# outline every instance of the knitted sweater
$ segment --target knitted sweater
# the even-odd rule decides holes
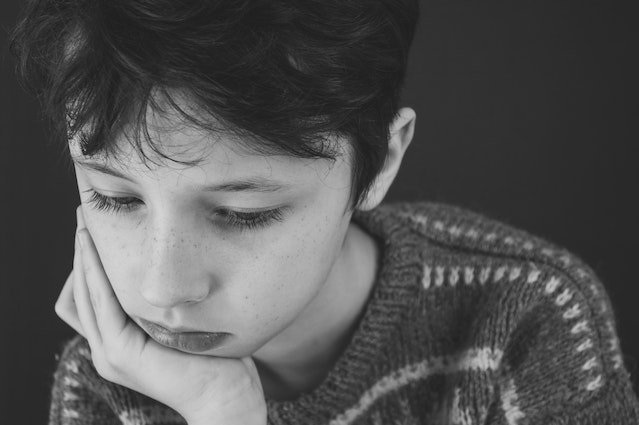
[[[380,241],[383,251],[378,277],[360,323],[345,351],[320,387],[291,401],[267,400],[269,424],[375,424],[439,425],[448,424],[593,424],[639,424],[639,405],[623,363],[610,301],[597,276],[575,256],[527,233],[467,211],[443,204],[403,204],[382,206],[371,212],[357,214],[353,219]],[[50,424],[89,424],[164,425],[185,423],[178,414],[149,398],[101,379],[92,365],[86,340],[76,337],[64,347],[55,376],[50,414]]]

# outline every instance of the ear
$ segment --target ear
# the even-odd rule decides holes
[[[415,128],[416,114],[414,110],[410,108],[401,108],[397,114],[389,129],[388,152],[384,165],[378,174],[365,198],[358,204],[357,209],[362,210],[369,210],[374,208],[379,205],[386,195],[398,172],[405,152],[412,140]]]

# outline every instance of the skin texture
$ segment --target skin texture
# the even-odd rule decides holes
[[[95,369],[105,379],[146,395],[163,403],[182,415],[189,425],[220,423],[231,425],[266,425],[266,405],[261,382],[253,360],[249,357],[234,359],[186,354],[163,346],[150,339],[123,311],[108,280],[92,239],[85,225],[82,208],[77,209],[78,224],[74,260],[74,269],[63,289],[56,306],[56,313],[87,339]]]
[[[153,117],[152,137],[161,140],[164,153],[177,160],[201,159],[197,166],[185,166],[157,158],[158,164],[144,163],[126,142],[117,158],[83,158],[75,141],[70,142],[82,204],[79,214],[83,237],[91,242],[82,245],[91,247],[94,277],[70,278],[56,307],[58,314],[80,332],[101,335],[99,314],[81,313],[83,284],[91,288],[91,279],[108,294],[92,305],[107,323],[120,313],[122,327],[131,327],[137,345],[152,342],[137,326],[142,318],[172,329],[230,333],[223,345],[196,356],[165,347],[161,352],[185,358],[229,358],[246,365],[241,373],[251,376],[254,360],[266,394],[278,398],[290,398],[319,384],[343,348],[365,304],[375,278],[379,249],[375,241],[350,220],[350,161],[346,153],[334,161],[260,155],[242,148],[230,135],[210,135],[184,125],[174,116]],[[402,108],[391,130],[388,161],[360,209],[374,208],[383,199],[399,168],[404,151],[413,137],[414,111]],[[228,218],[229,212],[252,213],[276,209],[282,210],[278,218],[255,228],[236,227]],[[99,210],[91,199],[91,189],[105,196],[133,199],[132,209],[118,212]],[[276,190],[211,190],[209,186],[248,180],[260,183],[268,180],[282,187]],[[122,377],[122,373],[110,379],[146,393],[145,388],[154,388],[144,377]],[[127,178],[115,177],[95,167],[106,166]],[[209,420],[205,413],[188,413],[183,416]],[[107,346],[102,337],[94,337],[92,345]],[[175,406],[178,411],[198,409],[191,402],[188,407]],[[69,302],[72,284],[77,312]],[[117,306],[95,308],[106,300]],[[95,315],[99,325],[87,325]],[[173,407],[173,400],[160,400]]]

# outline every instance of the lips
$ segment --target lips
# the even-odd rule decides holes
[[[142,327],[150,337],[157,342],[167,347],[177,349],[182,351],[198,353],[208,351],[220,347],[227,341],[231,334],[222,332],[194,332],[190,331],[184,332],[177,332],[169,330],[164,327],[152,322],[143,319],[139,319]]]

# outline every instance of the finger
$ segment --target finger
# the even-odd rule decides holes
[[[74,301],[73,290],[73,283],[74,279],[72,271],[69,275],[55,304],[55,311],[58,316],[78,333],[86,338],[85,334],[78,316],[77,309]]]
[[[242,362],[245,366],[252,377],[254,382],[259,389],[259,391],[263,393],[263,389],[261,381],[259,375],[257,367],[252,357],[248,356],[241,359]]]
[[[82,228],[78,233],[82,247],[82,261],[84,265],[85,276],[87,283],[94,305],[94,310],[98,327],[103,340],[121,336],[123,332],[128,325],[127,317],[120,304],[112,288],[104,269],[94,244],[87,230]]]
[[[86,335],[79,318],[74,296],[74,272],[78,273],[79,269],[75,268],[69,275],[55,304],[55,311],[57,315],[77,332],[86,338]],[[74,256],[79,254],[77,240],[76,240]],[[76,208],[76,218],[78,218],[78,214],[81,213],[81,205]],[[84,227],[84,222],[80,223],[78,220],[77,224],[77,228]]]
[[[101,342],[101,338],[97,325],[87,286],[82,258],[81,248],[79,242],[79,238],[76,234],[76,253],[74,257],[74,270],[78,271],[74,275],[74,279],[73,290],[76,307],[82,328],[86,332],[84,334],[92,348],[96,348]]]
[[[81,229],[86,228],[85,222],[84,220],[82,204],[80,204],[76,209],[76,213],[77,229]]]
[[[81,257],[81,262],[83,267],[82,270],[84,277],[89,296],[95,316],[95,310],[97,304],[95,298],[96,295],[91,291],[92,287],[91,280],[87,279],[87,270],[90,265],[87,262],[83,256],[82,251],[86,249],[83,245],[83,238],[81,235],[81,231],[88,232],[86,227],[83,214],[82,203],[76,209],[76,219],[77,223],[76,234],[76,239],[79,244],[79,248],[78,253]]]

